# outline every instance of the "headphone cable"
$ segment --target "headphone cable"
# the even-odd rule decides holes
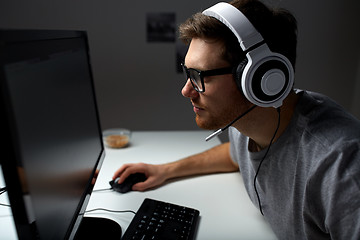
[[[256,180],[258,176],[261,166],[267,155],[273,142],[276,135],[280,126],[280,108],[281,107],[277,108],[278,116],[278,120],[277,127],[272,138],[264,156],[260,162],[255,175],[253,185],[254,183],[254,188],[257,198],[260,212],[264,217],[264,214],[262,208],[260,197],[258,192],[256,184]]]

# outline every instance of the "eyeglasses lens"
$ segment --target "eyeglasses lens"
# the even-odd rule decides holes
[[[193,69],[189,69],[184,65],[182,63],[182,66],[185,78],[186,78],[186,82],[189,78],[191,81],[192,85],[196,91],[201,92],[203,91],[202,83],[201,79],[200,74],[199,72]]]
[[[201,78],[199,73],[196,71],[192,69],[187,70],[189,71],[189,76],[196,90],[197,89],[199,91],[203,91]]]

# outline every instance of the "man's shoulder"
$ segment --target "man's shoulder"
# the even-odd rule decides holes
[[[297,107],[299,122],[298,120],[297,126],[303,129],[315,139],[324,143],[325,145],[340,144],[345,141],[360,140],[360,121],[341,106],[330,98],[322,94],[313,92],[304,91],[302,98]]]

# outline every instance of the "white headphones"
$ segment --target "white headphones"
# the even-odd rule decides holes
[[[260,34],[242,12],[232,5],[227,3],[221,2],[203,11],[204,15],[213,17],[225,24],[236,36],[240,44],[241,49],[246,53],[246,58],[237,68],[235,79],[239,88],[241,89],[247,99],[255,105],[263,107],[280,107],[293,86],[294,78],[294,72],[293,67],[289,60],[282,54],[272,52],[269,48]]]

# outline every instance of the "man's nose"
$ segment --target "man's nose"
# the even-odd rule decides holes
[[[187,80],[186,84],[183,86],[185,87],[183,87],[181,92],[184,97],[192,98],[196,97],[199,93],[194,89],[193,85],[192,85],[190,80]]]

